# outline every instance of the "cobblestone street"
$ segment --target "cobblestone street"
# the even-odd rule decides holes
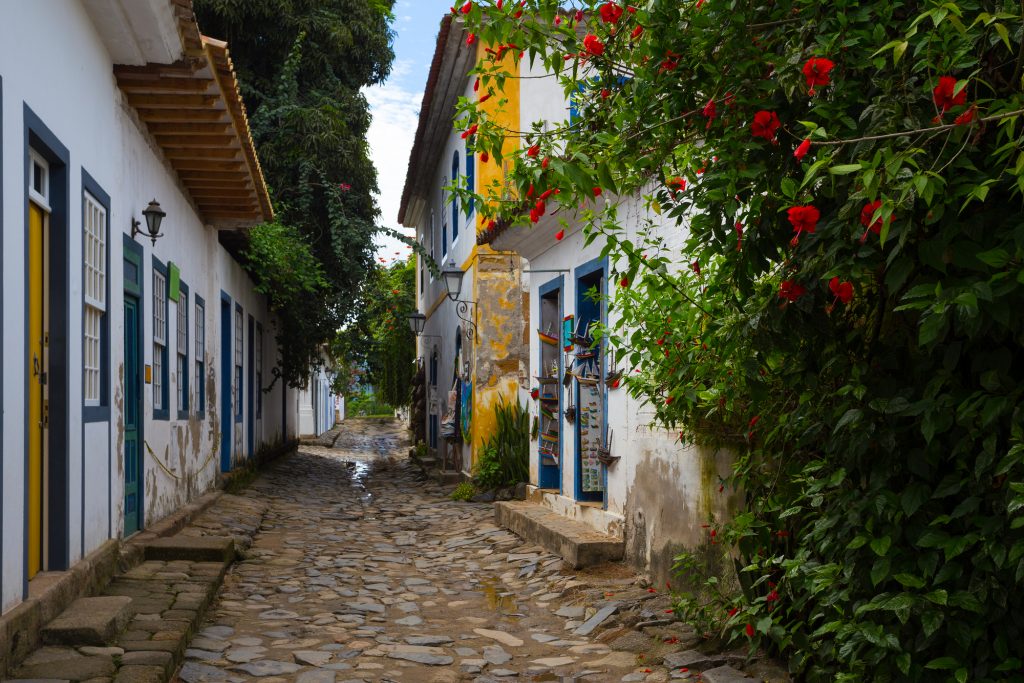
[[[599,568],[585,575],[569,570],[560,559],[493,525],[492,506],[449,501],[440,486],[422,479],[404,456],[407,445],[397,423],[346,422],[343,432],[277,463],[242,495],[268,507],[263,521],[243,559],[232,568],[189,649],[178,677],[183,681],[296,681],[303,683],[358,681],[488,681],[517,676],[538,681],[574,680],[605,681],[669,680],[668,668],[645,666],[643,653],[662,640],[622,628],[597,642],[598,628],[615,622],[609,617],[631,601],[647,606],[646,618],[664,617],[665,597],[637,586],[631,573],[619,566]],[[689,673],[675,670],[673,678],[689,678]]]

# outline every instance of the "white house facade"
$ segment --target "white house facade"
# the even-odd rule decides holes
[[[70,568],[109,540],[127,537],[210,489],[220,475],[267,447],[293,438],[298,425],[294,394],[280,381],[266,392],[277,355],[273,318],[238,259],[246,228],[273,217],[226,45],[200,35],[188,0],[53,0],[5,4],[0,30],[0,252],[2,341],[2,473],[0,477],[0,610],[6,612],[27,598],[33,578]],[[155,243],[147,232],[147,218],[164,213]]]

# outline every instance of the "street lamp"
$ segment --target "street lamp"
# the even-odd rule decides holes
[[[426,320],[426,316],[418,311],[414,311],[407,316],[408,322],[411,330],[417,337],[421,335],[424,329]]]
[[[474,306],[474,313],[476,302],[459,300],[465,273],[455,265],[454,261],[450,260],[448,264],[442,269],[441,273],[449,299],[456,303],[456,316],[467,324],[466,333],[467,337],[471,342],[474,338],[476,326],[468,311],[470,305]]]
[[[161,223],[166,214],[158,203],[154,198],[142,212],[146,222],[146,229],[154,247],[157,238],[163,236],[160,232]],[[132,217],[132,227],[131,236],[133,240],[137,234],[144,234],[140,227],[141,223],[136,219]]]

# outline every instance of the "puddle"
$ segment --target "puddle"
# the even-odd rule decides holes
[[[498,612],[507,617],[516,618],[520,616],[517,612],[517,604],[515,594],[500,590],[503,588],[498,580],[494,578],[488,578],[481,581],[481,589],[487,602],[488,608]]]
[[[366,480],[371,470],[371,463],[364,461],[349,461],[347,465],[351,471],[350,474],[352,487],[358,489],[363,492],[360,496],[361,502],[365,505],[369,505],[373,498],[373,494],[366,489]]]

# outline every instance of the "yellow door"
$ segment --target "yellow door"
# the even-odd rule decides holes
[[[29,284],[28,297],[29,309],[28,332],[28,500],[28,579],[32,578],[42,567],[43,553],[44,453],[46,421],[45,390],[47,358],[45,354],[46,320],[45,258],[47,219],[43,209],[30,202],[29,209],[29,255],[28,262]]]

